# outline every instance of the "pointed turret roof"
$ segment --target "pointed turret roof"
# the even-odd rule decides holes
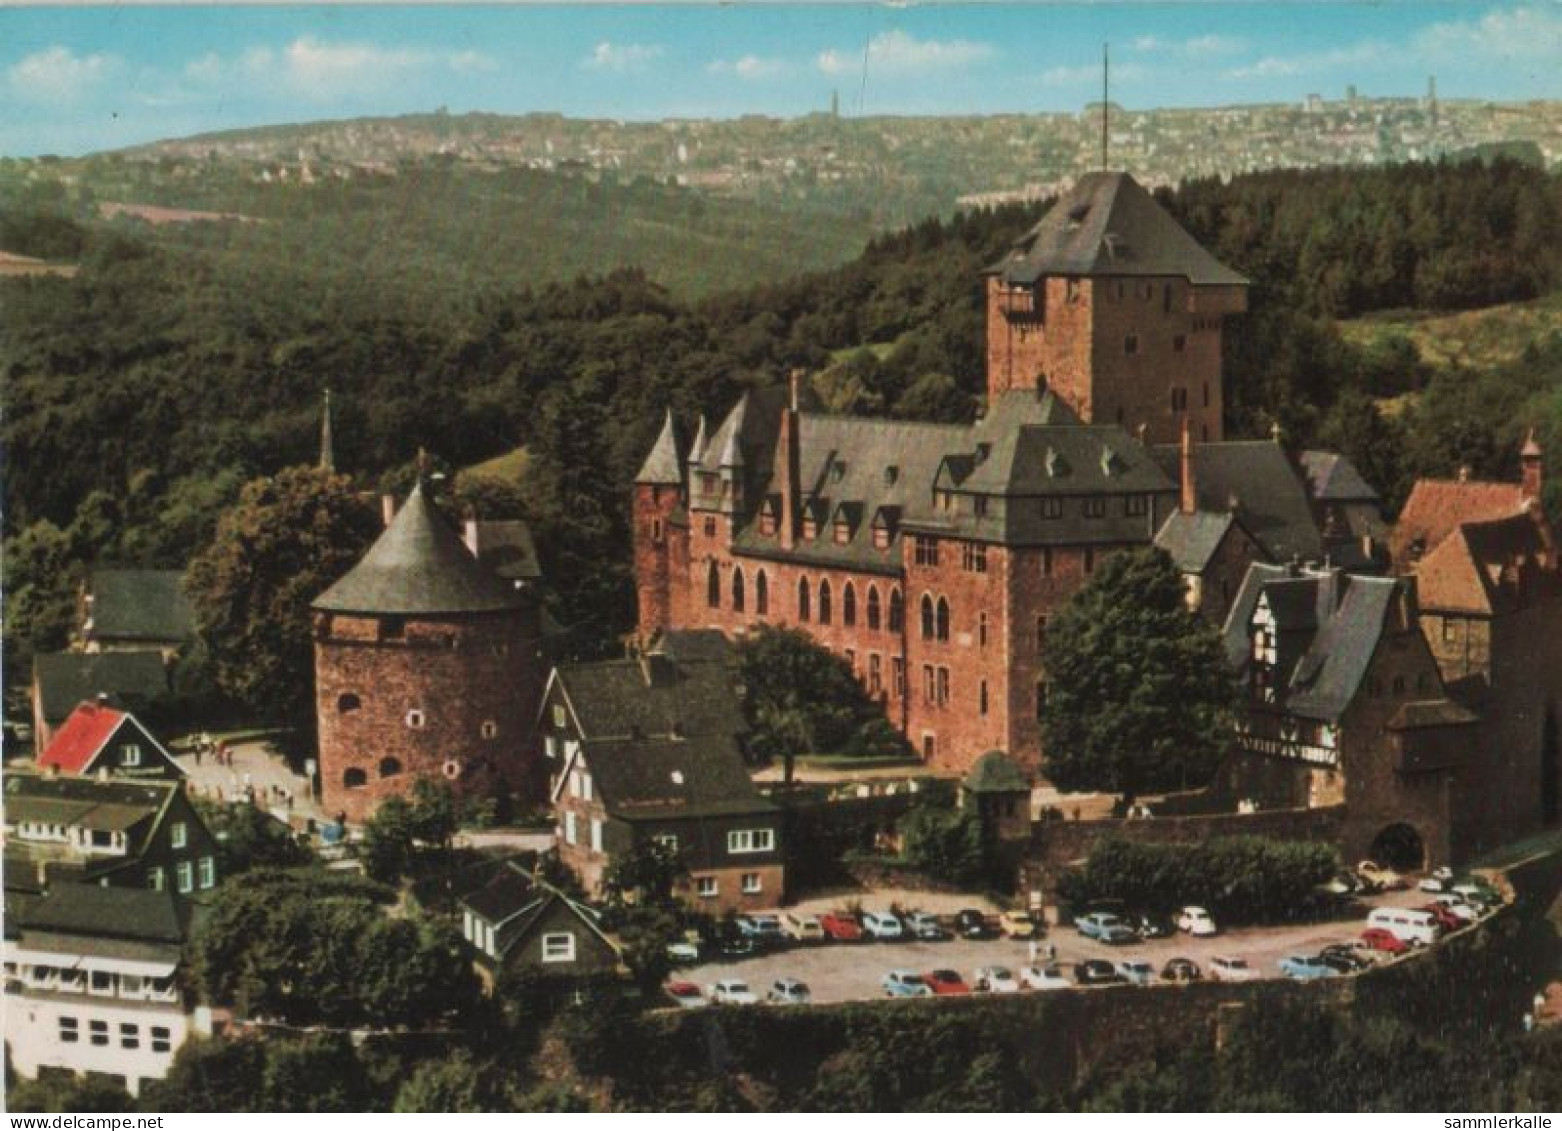
[[[733,468],[742,467],[744,463],[741,447],[741,440],[750,397],[745,393],[724,426],[725,435],[717,463],[718,468]]]
[[[519,593],[481,565],[468,551],[459,535],[427,496],[420,481],[380,537],[353,569],[316,599],[313,608],[326,612],[383,615],[430,615],[498,612],[517,608],[523,600]]]
[[[330,388],[324,390],[324,398],[321,429],[319,467],[327,471],[335,471],[334,444],[332,426],[331,399]]]
[[[702,412],[698,419],[698,425],[695,438],[687,457],[687,462],[696,464],[703,461],[708,446],[707,425],[705,416]]]
[[[1526,440],[1521,449],[1520,453],[1521,459],[1539,459],[1543,453],[1535,434],[1535,430],[1532,426],[1528,432]]]
[[[1183,276],[1196,285],[1246,286],[1250,281],[1209,254],[1133,177],[1121,172],[1087,173],[990,271],[1011,283],[1029,285],[1044,276]]]
[[[679,485],[682,481],[682,464],[679,454],[673,417],[670,408],[666,414],[663,427],[656,442],[635,479],[635,484],[654,485]]]

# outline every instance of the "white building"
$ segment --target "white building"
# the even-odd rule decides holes
[[[3,951],[5,991],[4,1038],[14,1071],[28,1079],[53,1069],[106,1076],[138,1095],[146,1081],[164,1078],[178,1049],[196,1027],[194,1014],[179,982],[186,924],[172,892],[60,883],[31,905],[8,909]]]

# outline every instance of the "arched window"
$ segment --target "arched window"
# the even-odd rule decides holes
[[[980,647],[986,647],[988,640],[988,617],[986,612],[982,611],[979,615],[978,628],[978,642]]]
[[[878,631],[881,626],[881,610],[879,593],[875,585],[870,585],[867,596],[866,607],[867,628],[872,631]]]
[[[361,702],[359,695],[352,693],[347,693],[340,696],[337,703],[338,712],[344,714],[360,710]]]
[[[756,612],[761,616],[768,615],[768,581],[766,571],[762,568],[757,573],[755,584],[755,591]]]
[[[352,789],[365,787],[367,783],[367,774],[362,768],[348,768],[343,775],[343,784],[345,788]]]
[[[920,600],[920,616],[921,638],[925,640],[933,639],[935,635],[935,609],[932,597],[925,593]]]
[[[741,612],[745,610],[745,578],[741,566],[736,566],[734,570],[732,581],[732,609]]]
[[[820,581],[818,596],[818,622],[822,625],[830,625],[832,620],[832,592],[830,583],[827,578]]]
[[[857,617],[857,607],[856,592],[852,582],[846,581],[843,590],[843,599],[842,622],[844,626],[850,627],[855,626]]]
[[[798,583],[798,620],[805,622],[811,620],[811,600],[809,583],[807,577],[801,577]]]
[[[720,608],[720,579],[716,562],[713,560],[708,563],[707,582],[707,597],[708,605],[712,608]]]
[[[393,757],[387,757],[382,759],[379,765],[379,773],[381,778],[387,778],[396,776],[401,773],[403,768],[401,762],[397,759]]]
[[[950,612],[947,600],[941,597],[938,599],[936,615],[937,619],[936,632],[937,638],[941,641],[949,641],[950,633]]]
[[[896,588],[891,590],[889,603],[888,622],[888,631],[895,633],[900,633],[904,631],[904,601],[900,590]]]

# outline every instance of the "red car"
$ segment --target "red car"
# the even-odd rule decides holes
[[[1375,927],[1362,931],[1361,940],[1368,948],[1392,955],[1400,955],[1409,951],[1411,946],[1387,929]]]
[[[935,995],[961,995],[971,993],[970,988],[955,970],[942,969],[933,971],[925,976],[926,981]]]
[[[860,942],[863,936],[861,928],[853,916],[840,912],[832,912],[819,916],[819,923],[827,939],[839,942]]]
[[[1433,902],[1426,905],[1420,909],[1432,915],[1443,931],[1448,932],[1456,931],[1466,924],[1447,907],[1442,904]]]

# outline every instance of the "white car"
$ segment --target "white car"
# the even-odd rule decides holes
[[[1118,962],[1116,968],[1118,973],[1123,979],[1131,984],[1148,986],[1154,981],[1155,975],[1153,966],[1148,961],[1131,959]]]
[[[1198,906],[1186,906],[1181,911],[1176,922],[1179,930],[1197,937],[1207,937],[1217,935],[1218,929],[1212,917],[1205,908]]]
[[[781,914],[780,921],[783,932],[793,940],[799,943],[816,943],[826,941],[823,928],[817,916],[805,912],[789,911]]]
[[[979,968],[973,973],[972,988],[978,992],[999,993],[1017,993],[1020,989],[1020,984],[1012,971],[1004,967],[991,966]]]
[[[1218,956],[1211,959],[1206,968],[1210,980],[1232,982],[1257,980],[1260,974],[1249,965],[1245,959],[1229,956]]]
[[[758,996],[743,980],[727,979],[715,983],[709,987],[708,998],[715,1004],[742,1005],[758,1004],[759,1000]]]
[[[905,934],[904,928],[899,918],[888,912],[863,911],[860,917],[863,933],[876,940],[901,940]]]
[[[1068,988],[1071,984],[1062,974],[1058,967],[1054,965],[1040,966],[1033,965],[1020,968],[1019,979],[1022,988],[1034,990],[1047,990]]]

